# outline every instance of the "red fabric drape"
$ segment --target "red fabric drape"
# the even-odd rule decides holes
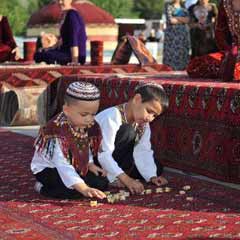
[[[232,45],[237,44],[237,36],[232,34],[230,28],[229,16],[227,14],[224,3],[226,3],[222,0],[219,6],[219,14],[217,20],[216,26],[215,33],[216,42],[218,47],[221,52],[216,53],[203,56],[194,58],[191,60],[187,68],[187,71],[190,77],[195,78],[218,78],[223,79],[223,76],[221,76],[221,71],[220,71],[223,60],[227,52],[231,51]],[[234,77],[236,80],[240,80],[240,71],[239,73],[240,66],[240,62],[235,65]],[[228,7],[232,7],[229,4]]]
[[[3,16],[1,21],[0,22],[0,62],[9,61],[14,59],[13,53],[12,55],[11,53],[12,49],[13,49],[17,46],[13,37],[13,34],[8,21],[7,17],[5,17]]]

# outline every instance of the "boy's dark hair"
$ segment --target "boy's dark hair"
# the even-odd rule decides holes
[[[155,100],[159,101],[163,109],[163,111],[167,109],[169,105],[169,100],[167,95],[164,89],[161,85],[154,83],[148,83],[144,84],[137,86],[134,92],[136,94],[140,94],[142,98],[142,103],[150,101]]]
[[[69,105],[67,106],[74,104],[78,101],[80,100],[75,98],[74,98],[66,94],[64,96],[64,104]]]

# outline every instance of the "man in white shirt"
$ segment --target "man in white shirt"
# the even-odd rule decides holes
[[[101,143],[100,150],[98,154],[98,161],[102,168],[107,171],[107,177],[110,183],[116,183],[117,186],[125,186],[130,190],[132,194],[137,193],[141,193],[144,189],[144,185],[137,179],[143,179],[147,182],[150,182],[158,186],[166,184],[167,180],[161,176],[162,172],[162,168],[159,162],[154,159],[153,153],[150,140],[151,130],[149,124],[152,121],[164,111],[164,109],[168,107],[168,98],[162,86],[155,83],[148,83],[139,86],[135,91],[134,95],[127,103],[117,106],[109,108],[97,114],[96,119],[101,128],[103,138]]]

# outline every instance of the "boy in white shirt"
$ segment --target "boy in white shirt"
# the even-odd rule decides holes
[[[161,176],[162,172],[162,167],[158,161],[154,159],[153,153],[150,140],[151,130],[149,124],[152,121],[164,111],[169,106],[168,98],[162,86],[155,83],[147,83],[137,87],[133,96],[128,102],[121,105],[109,108],[97,114],[96,119],[101,128],[103,138],[101,143],[100,150],[98,154],[98,161],[102,168],[107,171],[107,178],[111,184],[120,187],[126,186],[130,190],[132,194],[137,193],[141,193],[144,189],[144,185],[138,180],[143,178],[146,182],[150,182],[158,186],[166,184],[167,180]]]
[[[97,155],[98,149],[102,136],[98,124],[94,121],[94,117],[99,107],[100,92],[96,86],[87,82],[73,82],[67,88],[65,96],[65,102],[63,107],[63,111],[51,120],[39,131],[39,135],[35,143],[35,152],[31,164],[31,169],[38,182],[34,185],[36,190],[45,196],[56,198],[78,198],[83,196],[90,197],[96,197],[102,199],[107,196],[100,190],[106,190],[108,183],[105,171],[93,163],[93,157]]]

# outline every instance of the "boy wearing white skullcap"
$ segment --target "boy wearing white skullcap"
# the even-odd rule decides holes
[[[101,139],[102,135],[99,126],[94,120],[95,115],[98,111],[100,98],[100,92],[96,86],[87,82],[73,82],[68,87],[64,98],[65,102],[63,107],[63,111],[56,116],[40,129],[38,137],[35,142],[35,152],[31,164],[31,169],[37,180],[35,186],[35,190],[46,196],[56,198],[78,198],[83,196],[90,197],[104,198],[107,196],[100,190],[105,190],[107,186],[106,172],[102,169],[93,163],[93,157],[96,157]]]
[[[134,95],[128,102],[114,107],[109,108],[101,112],[96,116],[96,120],[101,128],[103,139],[102,137],[101,147],[98,156],[98,160],[103,169],[107,170],[107,177],[111,185],[118,187],[126,187],[130,190],[132,194],[137,193],[141,193],[144,189],[144,185],[138,180],[144,180],[158,186],[166,184],[167,180],[162,176],[162,167],[158,160],[154,158],[150,140],[151,134],[151,130],[149,124],[152,121],[168,107],[168,98],[162,86],[155,83],[147,83],[137,87],[135,90]]]

